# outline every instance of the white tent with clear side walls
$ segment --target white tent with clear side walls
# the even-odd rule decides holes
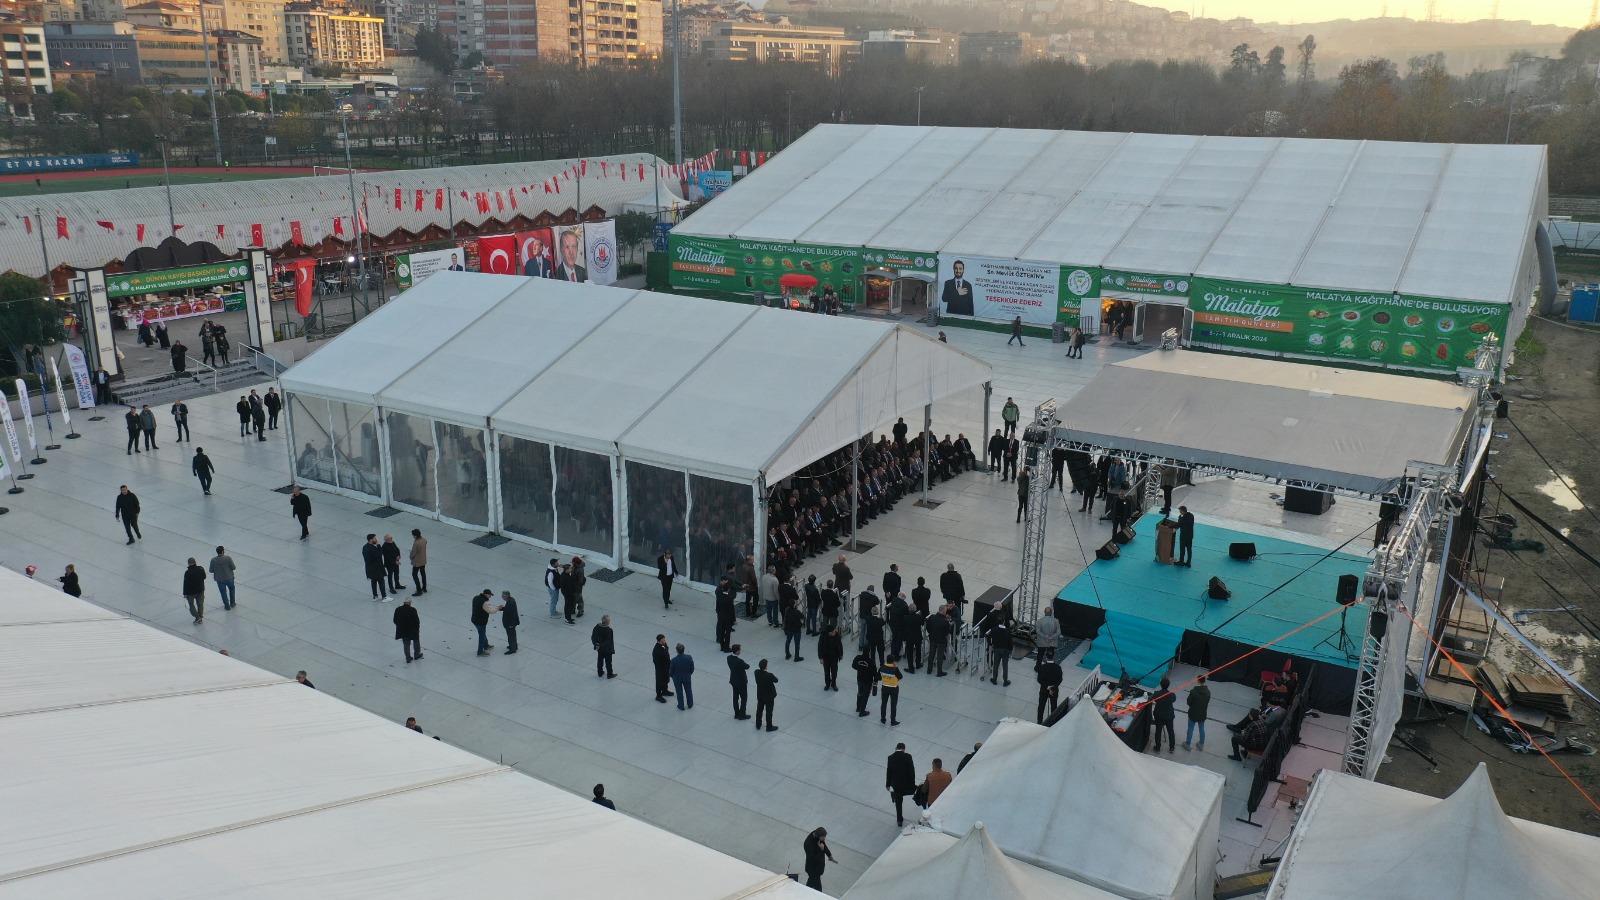
[[[1141,754],[1123,745],[1090,703],[1081,703],[1052,728],[1004,718],[971,762],[928,810],[929,825],[953,836],[964,836],[979,821],[1008,857],[1054,872],[1130,900],[1209,900],[1213,894],[1224,777],[1209,770]]]
[[[476,893],[582,898],[647,897],[668,900],[801,897],[804,889],[791,881],[360,710],[335,698],[107,611],[9,571],[0,572],[0,741],[6,756],[0,779],[0,898],[307,898],[431,898],[461,895],[464,882]]]
[[[710,584],[725,565],[762,545],[765,490],[812,462],[904,416],[915,431],[933,405],[976,396],[991,378],[989,365],[949,345],[893,324],[540,279],[444,272],[409,290],[283,375],[298,480],[555,548],[652,571],[658,552],[670,545],[691,580]]]
[[[963,837],[957,838],[936,830],[918,827],[901,834],[844,895],[845,900],[967,900],[972,897],[987,900],[1114,900],[1116,895],[1029,864],[1008,858],[988,835],[984,824],[978,823]]]
[[[1499,806],[1486,766],[1480,762],[1465,782],[1450,796],[1440,799],[1326,770],[1318,774],[1267,895],[1272,900],[1353,900],[1380,897],[1390,900],[1495,900],[1510,897],[1587,899],[1600,893],[1600,838],[1510,817]]]

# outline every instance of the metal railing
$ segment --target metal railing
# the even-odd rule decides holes
[[[239,344],[241,348],[251,354],[252,363],[256,368],[274,379],[280,377],[283,372],[287,370],[288,366],[266,353],[261,349],[245,344]]]
[[[219,391],[219,383],[217,370],[212,366],[200,361],[192,359],[188,361],[193,364],[197,370],[201,370],[210,373],[212,384],[212,393]],[[201,376],[197,374],[193,376],[197,381],[203,382]]]

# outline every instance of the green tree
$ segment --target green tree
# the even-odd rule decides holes
[[[639,245],[653,237],[654,220],[651,215],[640,212],[620,214],[615,220],[616,239],[619,246],[628,252],[630,261],[633,259]]]
[[[449,74],[455,69],[457,61],[455,51],[440,31],[421,27],[416,34],[415,43],[417,56],[442,74]]]
[[[66,335],[62,322],[60,309],[54,301],[44,296],[44,287],[41,280],[12,272],[0,275],[0,340],[8,350],[5,362],[10,374],[15,375],[21,371],[24,347],[28,345],[43,346],[65,340]]]

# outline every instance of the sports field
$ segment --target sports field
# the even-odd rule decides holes
[[[57,193],[156,186],[162,183],[163,174],[160,168],[141,167],[128,169],[16,174],[0,176],[0,197],[15,197],[46,193]],[[310,167],[265,167],[257,168],[185,167],[172,169],[171,180],[176,185],[209,183],[305,176],[313,174]]]

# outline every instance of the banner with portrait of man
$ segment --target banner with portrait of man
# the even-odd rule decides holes
[[[1019,315],[1026,324],[1049,325],[1056,320],[1060,269],[1058,265],[1025,262],[1014,260],[940,254],[938,279],[941,314],[947,315],[1008,322]]]
[[[574,282],[586,282],[590,281],[587,263],[587,254],[584,236],[584,225],[559,226],[555,231],[556,248],[555,267],[553,277],[558,280]]]
[[[551,230],[547,228],[540,228],[517,233],[519,270],[524,276],[547,278],[553,278],[555,264],[553,240]]]

